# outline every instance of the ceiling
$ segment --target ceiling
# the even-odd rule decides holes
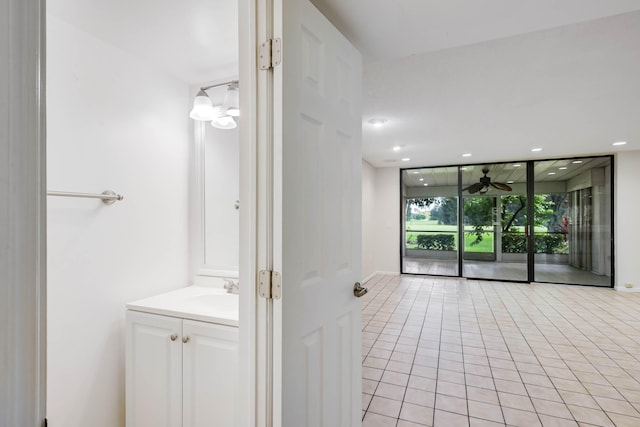
[[[311,0],[363,54],[366,62],[398,58],[509,37],[624,13],[640,9],[640,3],[636,0],[546,0],[523,1],[501,0],[352,0]]]
[[[548,158],[640,149],[640,71],[640,11],[639,0],[552,0],[520,1],[506,0],[348,0],[312,0],[363,53],[365,62],[363,81],[363,157],[375,166],[409,167]],[[48,0],[47,12],[106,42],[136,55],[190,85],[238,76],[238,0],[127,1],[122,0]],[[373,128],[367,121],[380,117],[388,120],[382,128]],[[629,145],[612,149],[611,142],[625,140]],[[532,154],[529,149],[541,146],[544,151]],[[463,153],[473,154],[471,158],[460,158]]]
[[[187,0],[173,1],[141,0],[47,0],[47,12],[68,23],[73,25],[98,38],[145,60],[188,84],[200,84],[223,78],[238,77],[238,8],[236,0]]]
[[[534,1],[490,0],[477,1],[467,0],[441,1],[419,0],[313,0],[319,8],[364,54],[363,106],[363,157],[375,167],[413,167],[547,158],[605,153],[640,149],[640,78],[640,14],[640,2],[623,0],[540,0]],[[368,121],[377,118],[387,120],[384,126],[375,129]],[[627,146],[613,147],[612,142],[627,141]]]

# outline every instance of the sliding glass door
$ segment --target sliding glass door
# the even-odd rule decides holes
[[[458,167],[432,168],[406,170],[402,172],[402,200],[403,205],[402,249],[402,269],[403,273],[458,276],[459,272],[458,251]]]
[[[526,179],[526,164],[516,163],[503,164],[471,165],[461,167],[462,175],[462,206],[464,222],[464,230],[463,277],[515,281],[527,281],[528,277],[526,249],[527,212]]]
[[[501,163],[401,170],[402,213],[401,244],[402,273],[453,276],[479,279],[601,286],[613,286],[612,156],[587,158]]]
[[[612,277],[611,210],[612,205],[611,188],[611,157],[606,157],[539,161],[534,163],[535,184],[534,188],[537,205],[535,216],[537,227],[534,236],[534,282],[562,283],[602,286],[612,286]]]

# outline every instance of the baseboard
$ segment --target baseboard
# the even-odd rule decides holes
[[[623,292],[632,293],[636,292],[640,292],[640,288],[626,288],[623,286],[619,286],[614,288],[616,291]]]

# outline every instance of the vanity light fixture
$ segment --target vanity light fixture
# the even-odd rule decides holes
[[[406,162],[410,161],[412,159],[408,158],[402,158],[401,161]]]
[[[542,148],[533,148],[532,147],[531,152],[539,152],[543,150]]]
[[[228,86],[227,92],[225,98],[222,108],[223,112],[232,117],[237,117],[240,115],[239,104],[239,91],[238,89],[239,85],[239,81],[233,81]]]
[[[198,121],[211,121],[212,126],[221,129],[232,129],[238,127],[233,118],[239,115],[239,95],[238,90],[240,81],[234,80],[232,81],[201,87],[194,101],[194,106],[190,113],[191,118]],[[213,88],[221,87],[227,86],[227,93],[223,105],[214,106],[206,91]]]
[[[392,150],[394,151],[398,151],[402,149],[401,148],[400,146],[393,146]]]
[[[466,153],[461,155],[463,156],[461,157],[470,157],[473,155],[470,153]]]
[[[628,143],[625,141],[620,141],[612,143],[613,146],[620,146],[625,145]]]

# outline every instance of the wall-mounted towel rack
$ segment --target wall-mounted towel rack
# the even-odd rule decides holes
[[[51,191],[47,192],[47,195],[52,196],[67,197],[88,198],[101,199],[103,203],[109,205],[114,203],[117,201],[123,200],[124,197],[110,190],[106,190],[100,194],[88,193],[62,192],[55,191]]]

